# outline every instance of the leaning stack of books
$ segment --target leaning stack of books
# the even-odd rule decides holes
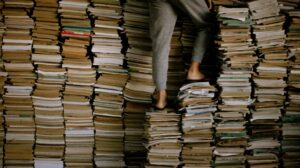
[[[248,139],[246,127],[247,121],[246,116],[250,113],[248,108],[252,103],[251,95],[252,91],[251,81],[252,73],[252,67],[256,62],[255,51],[250,34],[251,21],[249,17],[248,7],[240,5],[242,6],[232,7],[218,6],[218,20],[220,23],[220,29],[217,41],[220,56],[223,61],[221,73],[217,81],[220,88],[220,102],[218,106],[219,111],[215,113],[216,131],[216,148],[214,152],[216,156],[215,165],[218,167],[222,167],[225,165],[230,165],[230,167],[246,167],[246,158],[244,154]]]
[[[154,87],[151,74],[152,74],[152,50],[150,37],[149,32],[149,11],[148,2],[145,0],[141,1],[135,0],[128,0],[124,8],[124,24],[126,31],[126,35],[128,39],[129,48],[126,54],[126,57],[130,73],[130,79],[127,84],[124,93],[125,99],[132,102],[143,103],[151,103],[151,95],[154,91]]]
[[[29,13],[32,8],[33,8],[34,2],[30,0],[14,1],[4,0],[4,7],[2,11],[4,18],[6,30],[3,38],[2,51],[2,57],[4,61],[5,70],[8,72],[8,79],[5,88],[5,93],[3,97],[4,103],[5,117],[6,137],[5,135],[6,143],[4,147],[5,153],[4,152],[5,159],[4,164],[8,167],[12,166],[27,167],[33,167],[33,148],[35,140],[35,133],[34,112],[31,94],[33,90],[33,86],[35,81],[35,75],[33,71],[34,68],[31,61],[32,38],[31,31],[34,27],[34,22]]]
[[[67,76],[65,89],[63,95],[64,116],[65,122],[65,138],[66,142],[65,155],[65,167],[71,167],[75,166],[80,167],[93,167],[94,132],[92,109],[92,105],[90,103],[96,78],[96,71],[92,68],[92,64],[89,57],[88,48],[90,44],[91,24],[87,14],[87,9],[90,3],[86,0],[63,0],[59,2],[59,12],[61,17],[60,20],[62,28],[61,35],[65,41],[62,47],[63,64],[62,66],[67,69]]]
[[[290,64],[290,70],[288,76],[288,97],[285,109],[285,113],[282,119],[283,124],[282,129],[282,138],[283,166],[288,168],[291,167],[297,167],[300,163],[299,157],[300,149],[299,137],[300,137],[299,129],[300,125],[300,115],[299,111],[300,103],[299,104],[300,98],[300,47],[299,43],[300,37],[300,10],[289,11],[289,15],[291,18],[291,23],[287,35],[286,44],[289,49],[289,58],[291,59]]]
[[[155,167],[164,167],[168,168],[175,167],[179,166],[181,163],[179,159],[181,151],[182,146],[180,140],[181,136],[180,127],[180,123],[181,115],[175,113],[173,109],[166,109],[166,110],[146,112],[145,131],[145,140],[146,138],[145,146],[148,150],[147,158],[148,164],[144,167],[148,168]]]
[[[32,95],[35,113],[36,133],[36,142],[34,154],[35,154],[35,167],[41,167],[44,163],[49,165],[53,164],[58,167],[63,167],[63,158],[65,146],[64,133],[64,124],[62,100],[62,92],[65,80],[65,69],[61,68],[62,58],[60,54],[60,48],[58,39],[59,33],[59,25],[57,15],[58,3],[54,1],[52,2],[41,0],[36,0],[36,5],[33,12],[33,16],[35,19],[35,23],[36,27],[33,31],[33,49],[32,60],[37,67],[36,72],[38,78],[35,84],[36,87]]]
[[[247,3],[255,23],[253,26],[253,33],[255,37],[255,42],[258,48],[258,56],[259,60],[253,79],[255,84],[254,95],[255,99],[254,108],[251,112],[250,126],[251,138],[247,149],[251,155],[248,158],[248,163],[250,167],[261,166],[272,166],[277,167],[279,163],[279,151],[280,147],[279,138],[281,131],[280,125],[281,111],[284,105],[285,97],[285,90],[286,84],[285,79],[287,75],[287,67],[288,63],[287,58],[287,52],[284,46],[285,40],[285,33],[283,29],[283,25],[285,21],[285,17],[279,14],[279,9],[277,0],[258,0]],[[268,4],[268,8],[264,7]]]
[[[215,100],[216,96],[217,89],[213,86],[206,82],[199,82],[195,83],[187,84],[181,87],[178,94],[178,98],[180,102],[181,107],[180,111],[184,112],[181,125],[183,133],[182,137],[183,141],[183,147],[181,157],[185,168],[207,167],[211,167],[213,164],[213,156],[214,144],[213,146],[214,138],[214,123],[213,114],[217,109],[217,101]]]
[[[0,148],[1,146],[0,153],[0,167],[3,167],[3,159],[4,153],[3,148],[4,144],[5,132],[4,127],[5,129],[4,124],[4,117],[3,119],[4,109],[3,102],[4,88],[5,82],[7,78],[7,73],[2,71],[0,71],[0,98],[1,96],[0,101],[0,122],[1,126],[0,127]]]
[[[126,85],[124,92],[124,98],[127,100],[124,112],[125,142],[125,148],[126,162],[127,166],[135,166],[142,167],[146,157],[146,151],[142,144],[143,132],[144,132],[143,125],[144,117],[146,109],[148,109],[151,102],[151,95],[154,91],[154,87],[152,77],[152,50],[149,32],[149,9],[147,0],[128,0],[124,5],[124,25],[126,36],[123,40],[125,54],[126,58],[126,62],[129,69],[129,80]],[[128,44],[130,48],[128,50]]]
[[[121,40],[119,34],[123,29],[121,25],[122,13],[122,7],[120,4],[119,0],[110,1],[100,0],[92,0],[93,7],[89,7],[90,14],[95,20],[95,24],[93,29],[92,42],[92,51],[94,55],[93,65],[97,66],[99,77],[94,87],[95,97],[93,101],[94,109],[94,122],[96,134],[95,137],[95,145],[96,147],[94,155],[95,163],[97,167],[125,167],[124,154],[124,140],[123,117],[123,106],[124,102],[123,93],[124,88],[128,79],[128,75],[127,70],[123,68],[124,60],[124,56],[121,52],[122,48]]]

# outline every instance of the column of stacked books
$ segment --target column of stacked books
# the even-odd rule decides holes
[[[124,25],[127,37],[124,43],[126,48],[126,42],[129,42],[129,49],[127,50],[126,57],[130,78],[126,85],[124,92],[124,96],[127,101],[124,115],[125,137],[125,146],[126,164],[129,166],[141,166],[145,157],[146,152],[142,145],[143,129],[143,121],[145,113],[145,109],[147,109],[151,103],[151,95],[154,91],[154,87],[152,79],[152,52],[151,41],[149,37],[149,9],[147,0],[128,0],[124,7]]]
[[[0,122],[1,126],[0,127],[0,167],[3,167],[3,152],[5,132],[4,129],[4,120],[3,116],[4,110],[3,102],[4,88],[5,82],[7,78],[7,72],[5,72],[2,57],[2,41],[4,30],[5,32],[4,19],[2,13],[2,11],[0,13]],[[4,2],[0,1],[0,8],[2,9],[3,7],[3,3]]]
[[[180,87],[183,83],[185,78],[184,66],[182,54],[183,50],[182,45],[180,40],[182,23],[180,22],[182,21],[177,21],[172,37],[171,41],[169,57],[168,69],[167,82],[167,88],[168,98],[171,102],[175,100],[178,93]]]
[[[61,35],[64,39],[64,43],[62,47],[63,64],[62,66],[67,69],[67,76],[63,99],[65,127],[65,138],[66,144],[64,162],[65,160],[65,167],[93,167],[94,132],[93,118],[91,101],[93,92],[93,85],[95,84],[96,76],[96,71],[93,69],[88,50],[89,50],[91,30],[91,24],[87,14],[87,10],[89,3],[87,0],[80,0],[75,1],[71,0],[63,0],[59,2],[59,10],[62,29]]]
[[[247,121],[246,117],[250,113],[248,108],[252,103],[251,94],[252,88],[251,84],[252,68],[256,62],[255,49],[251,42],[250,29],[251,22],[249,16],[248,8],[245,6],[238,6],[234,7],[230,6],[218,6],[217,10],[218,14],[218,20],[220,23],[220,29],[216,43],[218,44],[220,57],[223,62],[220,75],[220,77],[216,80],[220,88],[220,101],[218,105],[219,111],[215,112],[216,132],[216,148],[214,152],[216,156],[215,163],[215,167],[224,167],[228,166],[233,167],[246,167],[246,163],[245,150],[247,146],[248,138],[246,127]]]
[[[4,34],[2,48],[2,58],[4,61],[4,65],[5,69],[8,73],[8,79],[5,88],[5,93],[3,97],[4,102],[6,134],[5,139],[6,139],[4,148],[5,152],[4,155],[5,161],[4,163],[6,167],[33,167],[33,148],[35,140],[35,129],[33,104],[31,96],[35,79],[35,75],[33,71],[34,68],[31,61],[32,40],[31,31],[34,27],[34,20],[29,16],[34,4],[32,0],[24,0],[16,1],[4,0],[4,7],[2,10],[4,17],[6,29]]]
[[[283,162],[283,166],[287,168],[299,167],[300,163],[299,157],[300,149],[300,131],[299,133],[300,125],[300,115],[299,111],[300,103],[300,47],[299,43],[300,37],[300,9],[293,11],[291,11],[288,13],[291,18],[291,21],[287,35],[286,44],[289,48],[289,56],[291,59],[290,66],[290,70],[288,78],[288,94],[287,105],[285,109],[285,113],[282,119],[283,124],[282,129],[282,147],[283,157],[282,155]]]
[[[93,65],[97,66],[99,76],[95,85],[94,88],[95,97],[93,102],[94,108],[94,122],[96,134],[95,135],[95,146],[96,148],[94,154],[96,167],[125,167],[124,154],[124,140],[123,117],[123,106],[124,102],[123,93],[124,88],[128,79],[128,75],[127,70],[123,68],[124,60],[124,56],[121,52],[122,47],[121,40],[118,33],[124,29],[121,27],[122,11],[122,7],[119,1],[92,0],[93,7],[88,8],[95,21],[92,38],[92,51],[94,55],[94,60]]]
[[[196,83],[187,84],[181,87],[178,96],[180,103],[181,108],[180,111],[184,112],[182,119],[181,129],[183,133],[182,137],[183,141],[183,147],[181,157],[181,159],[184,165],[183,167],[189,168],[204,167],[211,167],[213,162],[214,138],[214,123],[213,114],[217,109],[217,101],[215,100],[216,96],[217,89],[208,82],[198,82]]]
[[[32,95],[35,113],[36,133],[36,142],[34,154],[35,154],[35,167],[42,167],[49,166],[58,168],[63,167],[63,156],[65,148],[64,131],[64,124],[62,100],[62,92],[65,81],[65,69],[61,67],[62,57],[60,53],[60,48],[58,39],[60,30],[59,23],[57,16],[58,2],[54,1],[36,0],[36,4],[33,13],[33,17],[35,20],[35,28],[32,33],[33,37],[33,49],[32,60],[36,67],[36,73],[38,78],[35,84],[36,87]]]
[[[180,125],[181,115],[176,113],[175,113],[173,109],[166,109],[166,110],[146,112],[145,131],[145,145],[148,151],[147,156],[148,164],[145,165],[146,168],[161,167],[165,168],[178,167],[181,163],[179,159],[182,146],[180,140],[181,136]]]
[[[285,21],[285,17],[279,14],[278,4],[276,0],[256,0],[248,3],[249,8],[254,22],[253,29],[253,33],[255,37],[255,43],[258,49],[257,54],[259,60],[255,72],[253,79],[255,84],[254,92],[254,96],[256,100],[254,103],[254,108],[251,112],[250,125],[251,138],[247,149],[249,153],[248,160],[249,167],[254,167],[259,166],[263,167],[268,166],[277,167],[279,163],[279,158],[280,146],[279,137],[281,133],[281,125],[280,121],[281,115],[281,110],[283,109],[285,98],[285,90],[286,84],[285,79],[287,75],[287,52],[284,46],[285,38],[285,33],[283,29],[283,25]]]

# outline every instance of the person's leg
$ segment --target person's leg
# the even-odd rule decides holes
[[[212,15],[205,1],[206,0],[168,0],[174,5],[180,9],[191,18],[191,19],[194,23],[198,31],[197,32],[197,36],[195,40],[194,45],[192,56],[191,65],[188,72],[187,77],[187,79],[194,80],[200,80],[204,78],[204,76],[200,71],[199,69],[202,61],[207,49],[209,43],[210,35],[210,30],[212,25],[211,21],[212,19]]]
[[[170,43],[177,17],[177,15],[173,7],[168,0],[150,0],[150,19],[151,17],[150,26],[150,33],[152,41],[153,53],[153,60],[152,64],[153,72],[153,79],[155,83],[157,92],[157,101],[155,105],[158,108],[164,108],[166,105],[166,100],[167,96],[166,89],[167,78],[168,64],[168,60],[170,48]]]

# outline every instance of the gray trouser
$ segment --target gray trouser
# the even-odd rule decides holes
[[[206,0],[150,0],[150,19],[151,17],[150,32],[152,41],[153,53],[153,61],[152,65],[153,71],[153,79],[156,85],[156,90],[165,90],[166,88],[168,67],[168,60],[170,48],[170,44],[173,32],[176,22],[178,13],[182,12],[191,18],[194,24],[197,29],[197,34],[192,55],[192,61],[201,62],[205,54],[208,42],[210,26],[211,26],[210,20],[211,14],[205,1]]]

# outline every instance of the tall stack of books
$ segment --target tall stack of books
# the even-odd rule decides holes
[[[287,105],[285,109],[285,113],[282,119],[283,124],[282,129],[282,138],[283,166],[288,168],[291,167],[295,167],[299,166],[300,162],[299,158],[300,148],[299,138],[300,136],[300,132],[298,131],[300,127],[300,115],[299,111],[300,103],[300,59],[300,46],[299,42],[300,38],[300,10],[289,11],[289,15],[291,18],[291,23],[287,35],[286,44],[289,49],[289,56],[291,59],[290,66],[290,70],[288,76],[288,94]]]
[[[142,144],[143,131],[143,121],[146,109],[148,108],[151,103],[151,95],[154,91],[154,86],[152,78],[152,50],[149,32],[149,9],[147,0],[128,0],[124,5],[124,26],[127,37],[123,39],[124,49],[125,51],[128,47],[128,43],[130,48],[127,50],[126,57],[127,65],[129,69],[129,80],[126,85],[124,92],[124,96],[127,101],[124,112],[125,140],[125,148],[126,162],[127,166],[136,166],[141,167],[146,157],[146,151]]]
[[[5,86],[5,93],[3,97],[4,103],[5,117],[6,137],[5,135],[6,143],[4,147],[5,153],[5,159],[4,163],[6,167],[33,167],[33,148],[35,140],[35,129],[33,104],[31,96],[35,79],[34,69],[31,60],[32,38],[31,31],[34,27],[34,21],[30,16],[30,12],[33,7],[34,3],[32,0],[26,0],[14,1],[4,0],[4,7],[2,10],[4,17],[6,29],[3,39],[2,50],[2,57],[4,61],[4,65],[5,69],[8,73],[8,78],[7,83]]]
[[[253,79],[255,84],[254,95],[256,101],[254,104],[254,108],[251,112],[250,126],[251,136],[251,141],[250,139],[248,150],[251,155],[248,158],[249,167],[264,166],[270,166],[277,167],[279,163],[278,155],[280,147],[279,138],[281,131],[280,125],[281,111],[283,109],[285,98],[285,90],[286,84],[285,79],[287,75],[287,67],[288,63],[287,58],[287,52],[284,45],[285,41],[285,32],[283,28],[283,25],[285,21],[285,17],[279,14],[279,9],[277,0],[258,0],[247,3],[255,23],[253,26],[253,32],[258,50],[257,52],[259,60]],[[268,8],[264,7],[268,4]]]
[[[247,147],[248,137],[246,127],[247,121],[246,116],[250,113],[248,108],[252,103],[251,93],[252,91],[251,81],[252,73],[252,67],[256,62],[255,51],[250,34],[250,30],[251,22],[249,16],[248,8],[242,5],[237,7],[227,6],[219,6],[217,10],[218,12],[218,20],[220,23],[220,28],[217,43],[219,47],[220,56],[223,62],[220,77],[216,80],[220,88],[220,102],[218,106],[219,111],[215,113],[216,131],[216,148],[214,152],[216,156],[215,165],[218,167],[222,167],[230,165],[230,167],[245,167],[246,165],[245,148]]]
[[[95,84],[96,76],[96,71],[92,68],[92,64],[89,57],[88,46],[90,45],[91,23],[86,11],[90,3],[86,0],[63,0],[59,2],[59,11],[61,18],[60,18],[62,29],[61,35],[65,41],[62,48],[63,63],[62,67],[67,68],[67,77],[63,100],[65,125],[65,138],[66,144],[64,161],[66,167],[93,167],[94,132],[93,119],[91,100],[93,92],[93,85]]]
[[[217,109],[217,102],[215,98],[217,90],[214,86],[210,85],[209,82],[198,82],[196,83],[187,84],[181,87],[178,96],[180,103],[181,108],[180,111],[184,112],[181,125],[183,133],[182,137],[183,141],[183,147],[181,157],[183,163],[186,168],[206,167],[210,167],[213,165],[214,135],[214,123],[213,114]]]
[[[146,112],[145,131],[145,140],[146,138],[145,146],[148,150],[147,158],[148,164],[144,167],[148,168],[155,167],[178,167],[181,163],[179,159],[181,151],[182,146],[180,140],[181,137],[180,126],[181,115],[176,113],[175,113],[173,109],[166,109],[166,110]]]
[[[35,84],[36,87],[32,95],[35,113],[36,133],[36,142],[34,154],[35,154],[35,167],[40,167],[54,165],[51,167],[63,167],[64,164],[62,160],[63,158],[65,148],[64,131],[64,124],[62,100],[62,92],[65,81],[65,69],[61,67],[62,57],[60,54],[59,37],[59,22],[57,16],[58,2],[53,0],[53,2],[42,0],[35,0],[36,4],[33,13],[33,18],[35,18],[35,28],[33,31],[33,49],[32,60],[37,67],[36,72],[38,78]]]
[[[4,125],[4,120],[3,116],[4,112],[3,99],[4,91],[4,87],[7,76],[7,73],[2,71],[1,69],[0,74],[0,98],[1,96],[0,101],[0,125],[1,123],[0,130],[0,167],[3,167],[3,163],[4,149],[3,151],[4,143],[5,134]]]
[[[126,33],[127,39],[128,37],[129,48],[126,54],[127,60],[128,65],[130,73],[130,79],[127,84],[124,93],[125,99],[132,102],[143,103],[151,103],[151,95],[154,91],[154,87],[152,79],[152,51],[151,42],[149,32],[149,12],[148,1],[144,0],[140,1],[136,0],[128,0],[124,8],[124,18]]]
[[[178,93],[180,87],[183,83],[185,78],[185,73],[184,69],[185,69],[183,61],[182,52],[183,50],[182,45],[180,40],[181,32],[181,23],[182,22],[178,21],[175,26],[171,41],[171,45],[169,57],[167,81],[167,85],[168,99],[172,101],[176,100],[176,97]]]
[[[128,75],[127,70],[123,68],[124,60],[124,54],[121,53],[122,45],[119,34],[123,29],[121,23],[123,17],[122,14],[122,7],[119,0],[110,1],[100,0],[92,0],[93,6],[88,9],[95,21],[92,38],[92,51],[94,54],[94,60],[93,65],[97,66],[99,77],[94,87],[95,98],[93,103],[94,107],[94,122],[96,134],[95,137],[95,144],[96,148],[94,154],[96,167],[125,167],[124,154],[124,140],[123,117],[123,106],[124,102],[123,93],[124,88],[128,79]]]

